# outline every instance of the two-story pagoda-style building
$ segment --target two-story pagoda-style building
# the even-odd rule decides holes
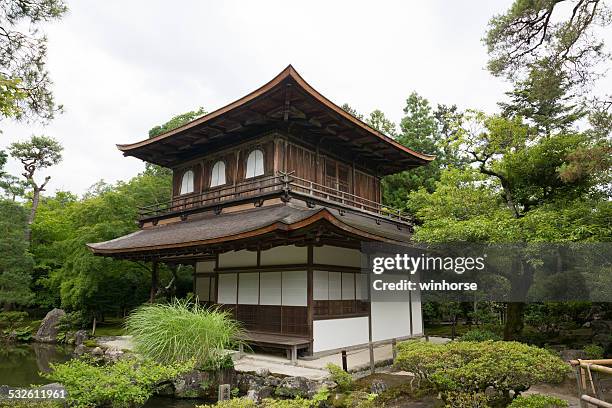
[[[254,343],[291,349],[295,358],[296,349],[304,349],[306,354],[321,353],[420,335],[423,331],[418,292],[405,302],[369,302],[367,274],[361,275],[360,245],[364,242],[382,242],[406,245],[411,237],[410,219],[381,203],[381,177],[427,164],[434,157],[410,150],[341,109],[307,84],[291,65],[271,81],[235,102],[169,132],[136,143],[117,146],[125,154],[174,170],[173,195],[168,202],[142,208],[139,231],[110,241],[88,245],[96,255],[152,262],[154,282],[158,263],[194,265],[194,289],[199,301],[219,305],[233,314],[243,325]]]

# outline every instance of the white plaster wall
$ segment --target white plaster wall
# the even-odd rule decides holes
[[[329,300],[341,300],[342,296],[341,284],[342,276],[341,272],[328,272],[329,282]]]
[[[206,261],[202,262],[197,262],[196,265],[196,273],[212,273],[214,270],[215,265],[215,261]]]
[[[342,273],[342,300],[351,300],[355,299],[355,274],[351,273]]]
[[[361,255],[359,250],[330,246],[313,247],[313,257],[314,263],[332,265],[357,267],[361,267]]]
[[[281,272],[261,272],[260,275],[260,305],[281,305]]]
[[[412,309],[413,325],[413,333],[416,335],[420,335],[424,334],[422,314],[421,295],[420,291],[411,292]]]
[[[238,267],[257,266],[257,251],[252,251],[242,250],[240,251],[235,251],[219,254],[219,268]]]
[[[372,326],[372,333],[373,341],[387,340],[393,338],[406,337],[410,335],[410,302],[372,302],[371,306]]]
[[[356,299],[358,300],[362,300],[367,299],[367,275],[360,273],[356,275],[355,283],[356,287]]]
[[[209,276],[203,277],[198,276],[196,279],[196,285],[195,292],[197,297],[199,301],[209,301],[210,299],[209,295],[210,285],[210,280],[211,280]]]
[[[307,306],[307,271],[288,271],[286,272],[282,272],[282,305],[291,306]]]
[[[278,265],[299,264],[303,264],[307,263],[308,253],[307,247],[300,247],[293,245],[288,246],[281,246],[272,248],[267,250],[261,251],[261,257],[260,259],[261,265]]]
[[[253,272],[248,273],[240,273],[238,280],[238,304],[259,304],[259,273]]]
[[[318,271],[314,270],[313,273],[313,300],[329,300],[329,280],[327,271]]]
[[[237,286],[237,274],[233,273],[219,273],[218,294],[218,303],[225,304],[236,304]]]
[[[315,320],[313,323],[313,348],[314,352],[318,352],[367,343],[369,340],[368,316],[361,317],[341,319]]]

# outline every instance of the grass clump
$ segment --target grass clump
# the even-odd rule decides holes
[[[198,303],[193,303],[183,300],[175,300],[168,304],[149,304],[141,306],[128,316],[125,323],[128,334],[132,335],[136,351],[146,357],[163,364],[179,363],[194,360],[197,366],[212,370],[223,368],[227,363],[226,350],[234,348],[240,343],[242,331],[238,323],[231,318],[229,314],[218,309],[201,307]]]
[[[533,394],[526,396],[520,396],[513,400],[511,404],[507,408],[565,408],[569,406],[568,402],[562,399],[551,396],[538,394]]]

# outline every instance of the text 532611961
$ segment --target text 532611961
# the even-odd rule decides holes
[[[55,384],[39,387],[21,388],[5,386],[0,386],[0,400],[64,400],[67,396],[67,391],[62,386]]]

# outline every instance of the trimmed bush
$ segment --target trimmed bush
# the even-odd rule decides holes
[[[257,404],[253,400],[246,398],[231,398],[233,399],[218,402],[214,404],[210,404],[200,405],[196,406],[196,408],[257,408]]]
[[[304,399],[299,397],[295,399],[285,400],[279,400],[267,398],[265,399],[258,405],[250,399],[242,397],[244,398],[235,398],[224,401],[220,401],[215,404],[200,405],[195,408],[272,408],[315,408],[319,403],[312,400]]]
[[[532,394],[527,396],[520,396],[513,400],[512,402],[507,408],[565,408],[569,406],[568,402],[562,399],[546,395],[536,394]]]
[[[211,370],[220,369],[227,365],[226,350],[237,347],[240,342],[241,329],[238,323],[230,317],[229,313],[213,308],[207,308],[181,300],[176,300],[169,304],[149,304],[141,306],[126,318],[126,327],[128,334],[132,335],[135,346],[135,351],[162,364],[167,364],[195,360],[197,366]]]
[[[326,369],[330,372],[330,376],[331,380],[335,382],[338,386],[339,391],[343,392],[348,391],[352,389],[354,385],[354,381],[352,376],[340,367],[331,363],[326,364]]]
[[[591,360],[599,359],[603,359],[604,355],[604,348],[599,345],[595,344],[590,344],[592,345],[587,345],[584,349],[587,359],[593,359]]]
[[[107,406],[115,408],[130,407],[143,404],[154,392],[155,386],[161,382],[170,380],[182,373],[188,371],[193,368],[193,364],[185,363],[168,366],[162,366],[150,360],[138,360],[134,358],[123,359],[111,364],[99,366],[93,360],[85,359],[74,359],[62,364],[51,364],[53,372],[41,375],[53,381],[61,383],[66,389],[68,393],[67,401],[70,407],[79,408],[87,408],[97,406]]]
[[[502,340],[501,336],[491,331],[483,329],[473,329],[468,331],[459,338],[460,341],[473,341],[480,342],[490,340],[494,341],[498,341]]]
[[[473,342],[464,341],[439,344],[417,341],[410,341],[398,344],[398,356],[394,365],[400,369],[414,373],[419,378],[431,382],[438,391],[447,392],[482,393],[491,386],[503,401],[510,402],[510,390],[518,394],[528,389],[531,385],[543,382],[560,383],[570,368],[559,357],[546,350],[516,342],[493,341]]]
[[[446,403],[445,406],[447,408],[488,408],[490,399],[483,393],[452,392],[448,392],[443,395],[444,399]]]

